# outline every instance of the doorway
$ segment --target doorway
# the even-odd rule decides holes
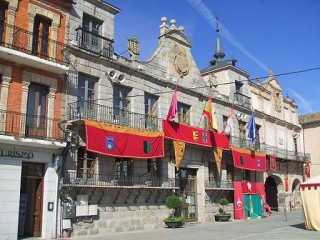
[[[38,163],[27,163],[23,162],[22,165],[20,192],[19,218],[18,227],[18,236],[25,237],[41,237],[42,217],[42,213],[43,205],[42,207],[43,193],[43,184],[44,168],[44,164]]]
[[[182,211],[181,216],[184,217],[185,221],[188,222],[193,222],[198,221],[197,204],[197,180],[196,182],[197,169],[193,169],[181,168],[180,169],[177,173],[178,177],[180,193],[180,195],[182,198]]]
[[[278,192],[276,180],[274,177],[276,176],[268,176],[265,182],[266,199],[266,203],[271,207],[272,211],[278,211]]]

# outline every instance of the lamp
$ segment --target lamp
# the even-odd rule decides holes
[[[55,171],[58,171],[60,167],[60,163],[61,157],[60,155],[54,155],[53,162],[53,169],[54,167]]]

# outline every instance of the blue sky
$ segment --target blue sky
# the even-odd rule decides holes
[[[192,54],[199,69],[206,67],[212,59],[215,51],[216,35],[215,29],[216,23],[215,17],[219,18],[222,48],[226,55],[224,59],[233,58],[238,59],[237,66],[250,74],[250,79],[262,78],[268,75],[268,65],[272,67],[274,75],[318,68],[316,70],[276,77],[282,86],[284,95],[289,94],[290,98],[294,98],[299,106],[298,110],[299,114],[303,114],[320,111],[320,0],[253,0],[249,1],[241,0],[127,0],[108,0],[107,2],[121,9],[120,13],[116,14],[115,25],[115,51],[119,54],[127,51],[127,38],[136,36],[140,44],[140,60],[144,61],[149,58],[158,45],[159,27],[161,23],[160,19],[164,16],[168,18],[168,24],[171,19],[176,19],[176,26],[183,26],[193,45]]]

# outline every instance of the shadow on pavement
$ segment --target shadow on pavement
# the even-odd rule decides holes
[[[290,226],[301,229],[306,230],[307,230],[304,223],[302,223],[298,224],[290,225]]]

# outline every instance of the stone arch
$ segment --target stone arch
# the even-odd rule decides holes
[[[292,192],[296,192],[299,191],[300,185],[300,180],[299,179],[295,179],[292,184]]]
[[[273,211],[278,211],[278,187],[281,186],[283,187],[283,183],[280,177],[275,175],[271,175],[269,176],[268,176],[265,182],[266,199],[266,203],[269,204],[269,205]]]

